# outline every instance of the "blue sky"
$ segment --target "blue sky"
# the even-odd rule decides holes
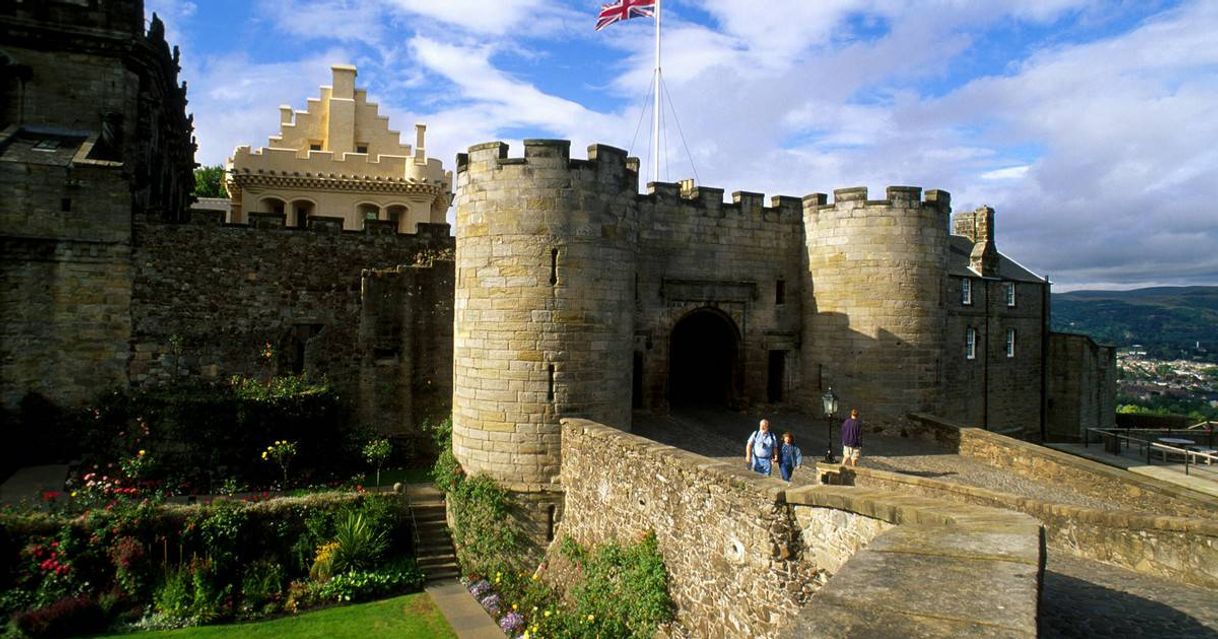
[[[664,80],[686,139],[683,145],[672,125],[660,178],[669,182],[696,175],[707,186],[797,196],[852,186],[912,185],[949,190],[957,212],[987,204],[997,209],[998,248],[1056,283],[1055,290],[1218,283],[1218,36],[1218,2],[1041,0],[664,0]],[[202,164],[220,164],[239,143],[262,146],[277,129],[279,104],[301,108],[330,78],[330,64],[355,63],[362,86],[409,143],[414,122],[428,124],[428,153],[451,166],[456,153],[482,141],[504,140],[519,154],[522,137],[571,138],[576,158],[589,143],[606,143],[648,158],[649,130],[638,126],[651,80],[653,23],[639,18],[593,32],[599,2],[573,0],[146,0],[147,10],[163,16],[171,41],[180,44]]]

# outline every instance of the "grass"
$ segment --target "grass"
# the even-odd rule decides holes
[[[424,592],[368,603],[337,607],[259,622],[196,627],[167,631],[111,635],[101,639],[216,639],[236,636],[253,639],[367,639],[371,637],[389,636],[410,639],[419,638],[456,639],[456,635],[428,594]]]

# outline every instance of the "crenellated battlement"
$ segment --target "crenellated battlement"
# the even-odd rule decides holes
[[[890,186],[886,188],[884,200],[868,200],[868,188],[864,186],[835,189],[833,193],[833,202],[828,202],[828,196],[823,193],[814,193],[804,197],[804,205],[810,209],[821,208],[852,208],[866,206],[895,206],[910,207],[913,203],[924,207],[937,208],[945,212],[950,212],[950,194],[946,191],[934,189],[925,191],[925,198],[921,187],[905,186]]]
[[[509,167],[523,166],[583,173],[581,181],[595,181],[603,185],[615,185],[625,193],[634,193],[637,204],[653,206],[662,205],[677,206],[691,216],[714,218],[758,218],[766,222],[798,223],[802,216],[803,202],[797,197],[778,195],[770,197],[767,206],[765,194],[747,191],[732,191],[730,201],[724,201],[725,189],[698,185],[692,179],[675,182],[648,182],[645,193],[638,194],[639,158],[629,157],[625,151],[611,146],[596,144],[589,146],[587,160],[570,158],[570,141],[551,139],[528,139],[523,142],[523,157],[509,157],[509,145],[499,141],[482,143],[469,147],[468,152],[457,154],[457,178],[469,182],[471,172],[504,170]],[[520,180],[529,180],[528,186],[538,189],[540,182],[536,174],[522,174]]]
[[[309,216],[306,229],[287,225],[285,213],[250,212],[246,223],[224,222],[224,211],[206,210],[191,210],[185,223],[192,226],[261,231],[267,230],[351,237],[369,237],[392,236],[408,243],[423,241],[428,242],[451,241],[450,225],[446,223],[417,223],[417,233],[398,233],[393,222],[386,220],[370,220],[365,222],[363,229],[343,230],[343,218],[323,215]]]

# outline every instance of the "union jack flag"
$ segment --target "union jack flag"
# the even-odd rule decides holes
[[[655,0],[618,0],[612,3],[603,5],[594,30],[598,31],[616,22],[637,17],[652,17]]]

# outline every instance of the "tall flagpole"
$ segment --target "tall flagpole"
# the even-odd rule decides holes
[[[655,7],[655,53],[654,88],[655,94],[653,112],[653,172],[652,181],[660,182],[660,125],[661,103],[661,51],[660,36],[661,0],[656,0]]]

